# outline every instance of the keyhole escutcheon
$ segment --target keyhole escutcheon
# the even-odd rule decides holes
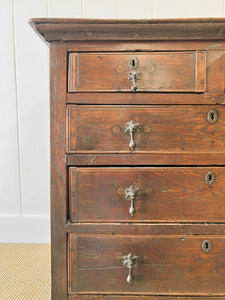
[[[137,69],[139,64],[138,58],[137,57],[134,57],[130,58],[130,59],[128,63],[130,69]]]
[[[212,244],[211,241],[207,240],[204,240],[202,243],[201,247],[203,252],[205,253],[209,253],[210,252],[212,248]]]
[[[207,118],[208,122],[212,124],[217,122],[218,118],[218,112],[214,110],[210,110],[207,114]]]
[[[214,173],[210,171],[211,172],[208,172],[205,176],[205,182],[209,185],[211,185],[215,183],[216,177],[215,173]]]

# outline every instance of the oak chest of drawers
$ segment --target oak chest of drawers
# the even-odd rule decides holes
[[[225,19],[153,20],[133,20],[34,19],[29,22],[39,34],[50,44],[51,62],[51,235],[52,255],[52,300],[99,299],[165,300],[178,299],[225,299],[225,122],[224,97],[225,79],[224,75],[225,57]]]

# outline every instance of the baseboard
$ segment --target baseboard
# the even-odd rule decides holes
[[[0,216],[0,243],[50,243],[50,220],[49,216]]]

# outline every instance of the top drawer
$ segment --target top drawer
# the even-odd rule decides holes
[[[185,92],[200,93],[206,91],[206,55],[205,51],[190,51],[186,52],[141,52],[123,53],[119,52],[115,53],[69,53],[68,92],[130,92],[134,91],[141,92]]]

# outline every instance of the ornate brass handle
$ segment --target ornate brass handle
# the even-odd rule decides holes
[[[134,201],[138,196],[138,193],[140,189],[138,188],[133,187],[135,186],[131,186],[125,190],[126,194],[125,196],[126,198],[131,200],[131,205],[129,211],[130,215],[133,216],[135,214]]]
[[[133,70],[127,74],[129,74],[128,80],[132,81],[132,91],[135,92],[137,90],[136,81],[139,79],[140,73],[138,73],[134,70]]]
[[[126,267],[128,267],[129,272],[127,278],[127,283],[130,284],[132,283],[133,279],[133,274],[132,270],[133,268],[136,264],[138,258],[137,256],[133,256],[130,252],[128,255],[123,257],[124,258],[123,263]]]
[[[140,126],[140,124],[135,122],[133,120],[131,121],[130,122],[126,124],[125,133],[131,134],[130,135],[130,141],[129,146],[130,150],[134,150],[134,149],[136,145],[134,141],[134,135],[138,130],[138,129]]]

